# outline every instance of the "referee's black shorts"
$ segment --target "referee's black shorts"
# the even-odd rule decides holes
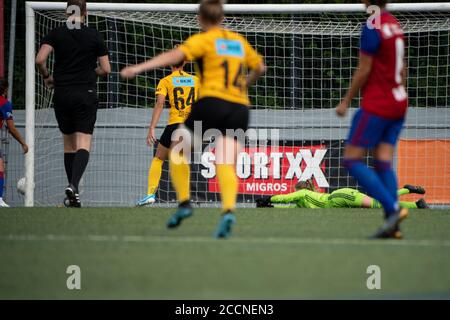
[[[158,142],[160,144],[166,148],[170,148],[171,147],[172,139],[172,135],[174,131],[178,128],[180,124],[178,123],[174,123],[176,124],[167,125],[164,130]]]
[[[66,87],[55,88],[54,99],[54,107],[56,117],[60,131],[64,134],[71,134],[77,132],[89,134],[93,133],[97,115],[98,103],[97,93],[95,89],[90,88]]]
[[[201,121],[202,125],[202,134],[209,129],[218,129],[224,136],[227,129],[232,129],[234,130],[241,129],[245,132],[248,128],[249,118],[249,108],[242,104],[233,103],[222,99],[211,97],[207,97],[199,100],[194,103],[190,114],[184,123],[186,127],[192,131],[194,131],[194,123],[197,121]]]

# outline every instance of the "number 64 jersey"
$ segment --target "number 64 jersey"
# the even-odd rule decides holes
[[[375,115],[389,119],[400,119],[405,117],[408,104],[408,98],[405,86],[405,43],[403,31],[397,19],[387,11],[383,11],[380,16],[369,19],[368,23],[363,27],[361,38],[360,52],[364,55],[368,55],[373,57],[373,65],[368,80],[362,90],[362,95],[361,108]]]
[[[165,97],[169,96],[169,103],[170,107],[168,125],[183,123],[186,119],[191,111],[192,104],[195,102],[198,96],[199,88],[199,80],[197,77],[180,70],[179,70],[160,80],[156,90],[156,95],[162,95]]]

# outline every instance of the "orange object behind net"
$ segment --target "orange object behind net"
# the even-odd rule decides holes
[[[400,140],[398,148],[398,159],[397,168],[399,183],[400,187],[406,184],[420,185],[426,189],[426,193],[424,197],[428,203],[441,204],[446,204],[450,203],[450,140]],[[402,197],[402,200],[417,200],[418,195],[409,195]]]

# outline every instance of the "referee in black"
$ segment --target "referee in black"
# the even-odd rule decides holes
[[[59,128],[63,135],[64,147],[64,164],[69,184],[65,191],[68,201],[67,205],[74,207],[81,207],[78,189],[80,180],[88,164],[92,138],[98,106],[97,89],[96,83],[99,76],[105,76],[111,72],[107,48],[100,33],[95,29],[85,26],[87,12],[85,0],[68,0],[67,5],[67,12],[68,18],[65,24],[52,30],[43,38],[40,49],[36,58],[36,64],[39,71],[42,75],[47,88],[54,89],[54,109]],[[53,50],[55,55],[54,76],[51,75],[46,67],[46,61]]]

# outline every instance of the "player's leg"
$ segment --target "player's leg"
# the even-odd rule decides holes
[[[382,228],[375,234],[373,238],[378,238],[389,237],[400,238],[400,233],[398,232],[398,224],[407,214],[406,209],[400,210],[397,199],[397,195],[393,196],[391,189],[384,184],[378,173],[374,170],[367,167],[362,161],[366,150],[374,147],[385,141],[383,140],[386,129],[392,124],[387,120],[368,113],[360,109],[355,115],[350,132],[349,137],[344,156],[344,164],[348,169],[351,174],[366,191],[368,195],[374,198],[380,202],[384,209],[386,217],[386,221]],[[386,159],[380,158],[375,159],[379,161]]]
[[[73,163],[72,175],[71,180],[71,184],[78,190],[79,183],[86,169],[89,162],[90,153],[92,140],[92,134],[89,134],[81,132],[75,132],[76,147],[76,151]]]
[[[192,145],[193,134],[191,130],[184,125],[180,125],[178,129],[174,131],[174,135],[172,137],[172,142],[173,144],[169,152],[169,171],[172,183],[176,191],[178,203],[178,209],[167,222],[167,228],[173,228],[178,227],[183,220],[191,216],[193,212],[190,202],[190,170],[189,161]],[[191,123],[193,129],[194,121],[191,114],[187,120]]]
[[[414,202],[399,201],[399,206],[400,208],[413,209],[428,209],[429,207],[425,200],[423,199],[419,199],[418,201]],[[381,203],[376,200],[366,196],[365,199],[363,208],[372,208],[377,209],[382,207]]]
[[[168,158],[169,148],[167,148],[161,144],[158,144],[157,150],[155,156],[152,161],[149,171],[148,178],[148,184],[147,195],[155,195],[157,188],[158,188],[162,173],[162,169],[164,161]]]
[[[365,194],[358,191],[359,190],[348,188],[342,188],[338,189],[331,193],[330,197],[331,207],[334,208],[382,208],[381,203]]]
[[[217,176],[219,184],[222,204],[222,217],[216,232],[215,236],[219,238],[225,238],[229,236],[231,232],[231,229],[236,220],[233,212],[236,207],[236,203],[238,188],[238,181],[235,169],[235,161],[237,152],[241,149],[240,144],[232,137],[222,136],[217,139],[216,164]]]
[[[76,149],[76,140],[74,132],[73,134],[63,134],[64,156],[64,165],[67,178],[67,182],[69,183],[71,182],[73,166],[73,161],[75,157]]]
[[[65,190],[66,195],[72,206],[80,207],[81,203],[79,197],[79,183],[85,171],[89,161],[92,139],[97,114],[98,100],[95,90],[86,88],[66,88],[65,90],[57,89],[55,92],[55,113],[59,127],[64,136],[65,153],[73,153],[73,155],[65,156],[67,163],[66,173],[70,179],[69,185]]]
[[[401,120],[390,120],[384,129],[380,142],[375,150],[375,169],[385,188],[387,189],[394,200],[397,208],[395,212],[385,210],[385,223],[377,232],[374,236],[374,238],[396,237],[395,235],[400,233],[399,228],[400,222],[407,217],[408,211],[406,207],[401,208],[398,203],[397,177],[392,167],[392,163],[395,150],[395,146],[398,140],[404,122],[402,118]]]
[[[76,141],[75,134],[73,133],[71,134],[63,134],[64,159],[64,165],[67,178],[67,183],[70,185],[72,177],[73,163],[75,157],[76,151]],[[73,206],[76,207],[77,205],[77,201],[70,201],[69,197],[66,194],[66,198],[64,200],[64,206],[69,207]]]
[[[382,125],[378,118],[360,109],[355,115],[352,124],[348,140],[344,154],[344,164],[350,173],[365,190],[370,196],[380,201],[387,212],[396,212],[397,209],[395,200],[384,185],[375,171],[367,166],[363,161],[368,149],[376,145],[381,137],[380,128]]]
[[[398,197],[412,193],[409,191],[411,190],[409,190],[405,188],[400,188],[402,189],[398,189],[397,192]]]
[[[370,196],[378,200],[382,205],[386,212],[396,212],[397,208],[395,199],[391,195],[389,191],[385,188],[375,171],[370,168],[364,163],[362,159],[366,151],[350,145],[347,148],[344,157],[344,165],[346,166],[350,173],[366,191]]]
[[[8,207],[10,206],[6,204],[3,199],[4,185],[4,169],[5,171],[3,156],[3,155],[0,149],[0,208],[3,207]]]
[[[74,110],[76,109],[76,100],[73,96],[74,92],[65,88],[56,88],[54,95],[54,109],[57,122],[63,137],[64,157],[64,165],[67,178],[67,183],[70,184],[72,178],[73,164],[77,150],[75,133],[76,129],[74,125],[73,118],[75,118]]]
[[[398,199],[398,189],[397,178],[395,173],[392,167],[393,158],[395,150],[395,146],[392,144],[383,142],[379,144],[375,150],[375,154],[374,167],[377,174],[385,187],[389,192],[392,197],[397,203]]]
[[[425,189],[424,188],[420,186],[416,186],[407,184],[402,188],[397,191],[398,196],[400,196],[410,194],[420,194],[422,195],[426,193]]]
[[[157,149],[155,155],[152,160],[151,164],[148,171],[148,177],[147,194],[141,199],[137,202],[137,206],[143,206],[155,203],[156,199],[156,191],[158,187],[161,178],[163,165],[164,161],[168,158],[169,149],[165,147],[158,143]]]
[[[72,136],[75,142],[75,151],[73,160],[72,165],[72,172],[69,185],[65,190],[67,196],[72,203],[77,207],[81,206],[79,195],[79,184],[82,177],[86,169],[89,162],[90,153],[92,140],[92,134],[85,133],[81,132],[75,132]]]
[[[238,190],[238,179],[236,173],[236,163],[237,155],[245,142],[245,132],[248,128],[249,114],[249,110],[246,106],[235,104],[231,104],[227,102],[223,102],[222,108],[228,116],[224,117],[228,121],[221,126],[216,126],[222,131],[222,135],[217,139],[216,164],[217,175],[219,183],[222,203],[222,214],[215,236],[218,238],[228,238],[231,234],[231,227],[235,224],[236,220],[234,213],[236,205]]]
[[[399,205],[401,208],[412,209],[417,209],[418,207],[416,202],[411,202],[401,201],[400,200]]]
[[[71,120],[73,117],[72,112],[73,108],[72,104],[74,100],[72,96],[72,91],[61,88],[55,88],[54,97],[54,110],[59,130],[61,131],[63,139],[64,155],[64,165],[68,184],[69,186],[72,178],[73,162],[75,157],[76,149],[75,129]],[[66,207],[76,206],[76,201],[71,201],[67,195],[63,202]]]
[[[353,207],[354,208],[382,208],[381,204],[378,201],[371,197],[357,190],[351,189],[349,189],[344,192],[348,193],[348,198],[349,206]]]
[[[156,191],[158,187],[161,178],[163,165],[164,161],[168,159],[170,146],[171,146],[171,139],[173,131],[178,127],[178,124],[166,126],[163,133],[158,142],[156,153],[149,168],[148,175],[148,183],[147,194],[142,199],[137,202],[137,206],[143,206],[154,203],[156,200]]]

